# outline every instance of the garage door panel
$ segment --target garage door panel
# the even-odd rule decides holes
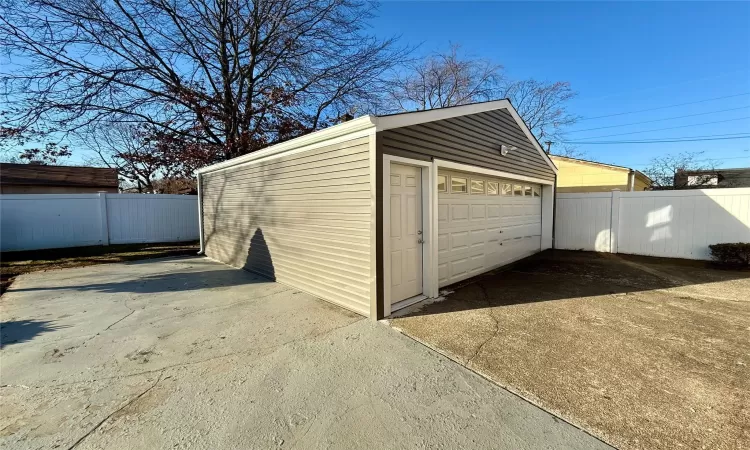
[[[541,233],[541,223],[534,223],[532,224],[521,224],[504,227],[502,235],[503,240],[507,240],[525,237],[534,236],[539,236]]]
[[[449,271],[447,263],[443,263],[438,265],[438,275],[439,283],[441,286],[446,285],[443,282],[448,280],[448,275]]]
[[[439,285],[443,286],[478,275],[539,251],[541,246],[541,199],[537,197],[521,196],[439,192],[438,197],[438,273]],[[497,181],[501,187],[503,182],[528,186],[528,183],[490,178],[485,176],[441,171],[441,175],[473,180],[483,180],[486,187],[489,181]],[[449,188],[452,184],[447,180],[446,184]],[[474,186],[482,185],[475,182]]]
[[[467,222],[469,218],[469,206],[471,205],[465,204],[451,204],[449,207],[451,211],[450,220],[452,222]]]
[[[440,204],[438,207],[438,223],[447,223],[449,219],[449,205],[447,204]]]
[[[474,247],[483,245],[485,243],[485,239],[487,234],[486,229],[479,229],[470,231],[471,244],[473,248]]]
[[[442,234],[438,234],[438,252],[444,252],[448,250],[449,250],[449,235],[446,233]]]
[[[458,251],[469,248],[469,231],[459,231],[457,232],[453,232],[449,234],[449,251]]]
[[[484,205],[472,205],[471,208],[471,220],[473,221],[478,220],[482,220],[486,219],[486,206]]]

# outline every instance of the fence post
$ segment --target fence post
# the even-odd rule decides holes
[[[107,194],[104,192],[98,192],[99,205],[100,219],[101,241],[103,246],[108,246],[110,242],[109,241],[108,218],[107,215],[107,202],[106,198]]]
[[[619,224],[620,198],[621,192],[617,189],[612,191],[611,202],[611,211],[610,234],[610,253],[617,253],[618,248],[619,230]]]

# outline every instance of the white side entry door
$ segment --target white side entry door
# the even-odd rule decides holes
[[[423,255],[422,248],[424,241],[422,221],[421,169],[417,167],[392,163],[390,174],[390,256],[390,304],[410,298],[423,293],[423,278],[422,273]]]

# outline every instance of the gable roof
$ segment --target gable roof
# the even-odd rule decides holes
[[[592,165],[603,166],[603,167],[617,170],[632,171],[636,174],[646,179],[651,183],[654,183],[648,176],[637,170],[623,166],[616,165],[604,163],[588,160],[577,158],[568,157],[559,155],[548,155],[553,159],[557,158],[558,159],[570,161],[574,162],[578,162]]]
[[[689,175],[717,174],[720,173],[738,173],[742,174],[746,173],[750,173],[750,168],[719,168],[715,169],[690,170],[683,170],[682,173]]]
[[[504,99],[464,105],[411,112],[406,112],[384,115],[367,115],[274,145],[261,150],[199,169],[195,172],[200,174],[214,171],[293,150],[324,141],[366,130],[376,131],[382,131],[462,116],[470,115],[493,110],[507,109],[527,138],[553,172],[557,174],[557,168],[508,99]]]
[[[91,167],[57,166],[33,164],[18,164],[0,163],[0,185],[22,185],[55,186],[93,187],[104,188],[117,188],[119,184],[116,169]]]
[[[531,131],[508,99],[497,100],[442,108],[420,111],[399,113],[387,115],[376,116],[376,125],[377,131],[381,131],[441,120],[470,115],[493,110],[506,109],[511,115],[522,131],[550,168],[557,174],[557,168]]]

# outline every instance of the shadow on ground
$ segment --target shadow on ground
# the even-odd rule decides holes
[[[425,315],[471,309],[522,304],[607,295],[614,295],[711,283],[746,279],[750,278],[750,270],[716,270],[711,262],[642,257],[631,255],[613,255],[601,253],[549,250],[512,265],[441,289],[451,293],[448,301],[427,305],[408,315],[412,316]]]
[[[36,320],[18,320],[14,321],[0,322],[0,348],[4,348],[9,345],[29,341],[42,334],[62,328],[61,326],[54,326],[52,321]]]
[[[151,275],[120,281],[63,286],[24,288],[14,288],[13,292],[52,291],[70,291],[112,293],[150,294],[159,293],[219,289],[257,283],[271,283],[272,281],[262,276],[233,268],[227,267],[227,269],[199,271],[171,272]],[[154,264],[161,264],[167,260],[154,260]],[[136,264],[150,264],[147,260]]]
[[[622,449],[712,448],[717,449],[750,448],[748,429],[750,394],[750,354],[746,351],[750,326],[750,271],[718,270],[703,262],[579,252],[549,251],[515,265],[509,270],[478,277],[462,285],[449,286],[445,301],[425,305],[392,320],[392,326],[465,366],[518,393]]]

